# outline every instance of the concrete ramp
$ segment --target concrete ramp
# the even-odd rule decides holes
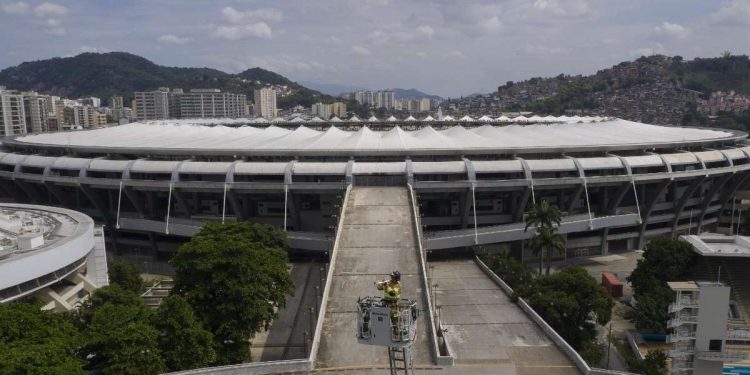
[[[357,187],[352,189],[345,210],[325,315],[322,327],[320,345],[316,359],[316,369],[321,370],[334,370],[379,368],[388,367],[387,348],[358,344],[356,337],[356,302],[358,297],[383,293],[375,289],[374,282],[385,277],[396,268],[402,275],[403,298],[416,299],[421,310],[426,306],[424,290],[419,272],[417,246],[407,189],[399,187]],[[426,321],[423,314],[418,321],[418,332],[413,354],[415,367],[432,366]]]

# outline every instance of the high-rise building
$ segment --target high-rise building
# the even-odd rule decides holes
[[[347,117],[347,114],[346,103],[342,102],[334,102],[332,105],[331,111],[333,115],[339,117],[339,118],[343,118]]]
[[[83,105],[87,105],[93,107],[100,107],[101,105],[101,99],[96,97],[88,97],[84,98],[80,98],[76,101],[79,101],[77,102]]]
[[[26,119],[23,96],[18,92],[6,90],[3,86],[0,86],[0,136],[7,136],[27,133]]]
[[[431,107],[431,103],[429,98],[422,98],[419,102],[419,111],[422,112],[426,112],[430,111]]]
[[[40,95],[35,92],[28,92],[23,94],[24,98],[24,108],[26,124],[26,128],[27,133],[40,133],[48,131],[48,120],[49,114],[48,110],[50,98],[45,95]]]
[[[124,113],[123,96],[111,96],[109,103],[110,113],[113,120],[117,122],[121,118],[125,118]]]
[[[217,89],[193,89],[186,93],[179,93],[180,113],[180,118],[241,118],[247,116],[245,104],[246,104],[246,95],[242,94],[224,93]]]
[[[139,92],[135,92],[135,101],[137,108],[137,118],[139,121],[148,120],[163,120],[169,118],[169,88],[162,87],[155,91]]]
[[[168,96],[169,104],[169,118],[183,118],[182,111],[182,96],[185,92],[180,88],[173,88],[170,92]]]
[[[254,113],[256,117],[263,117],[269,119],[276,117],[277,113],[276,102],[276,90],[269,88],[262,88],[254,91]]]
[[[379,108],[392,109],[394,108],[395,98],[394,92],[390,90],[382,90],[376,92],[374,96],[375,100],[374,107]]]
[[[730,288],[718,282],[688,281],[666,283],[675,294],[675,302],[669,306],[669,311],[672,317],[668,322],[668,327],[672,329],[672,333],[668,336],[667,341],[673,344],[673,349],[669,353],[672,358],[672,373],[684,372],[694,374],[722,374],[723,361],[741,360],[745,357],[744,353],[727,351],[727,320],[730,303]]]
[[[332,105],[330,104],[319,103],[312,104],[311,111],[312,115],[319,117],[325,120],[330,119],[332,111]]]

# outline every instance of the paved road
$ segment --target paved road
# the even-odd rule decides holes
[[[439,318],[445,337],[453,352],[457,366],[452,369],[458,373],[533,374],[581,374],[578,370],[544,333],[495,283],[490,280],[472,260],[449,260],[429,263],[430,285],[439,284],[433,293],[435,306],[439,306]]]
[[[387,366],[387,348],[358,344],[356,338],[356,301],[359,296],[378,295],[373,282],[385,278],[392,270],[397,269],[402,273],[403,298],[417,299],[420,306],[425,306],[423,291],[418,270],[418,258],[407,189],[395,187],[358,187],[351,190],[341,234],[341,241],[334,272],[316,365],[317,369],[348,369],[379,366]],[[414,348],[414,362],[416,366],[432,366],[429,343],[423,314],[418,323],[418,333]]]
[[[322,263],[310,262],[291,263],[291,274],[294,280],[295,288],[295,294],[286,298],[286,306],[280,310],[278,318],[273,321],[268,331],[261,332],[252,340],[251,351],[253,360],[260,361],[270,361],[306,358],[307,354],[305,350],[309,351],[310,339],[305,344],[303,332],[312,332],[312,326],[315,316],[311,319],[310,308],[314,306],[316,315],[319,298],[315,298],[324,283],[320,269],[326,266]]]

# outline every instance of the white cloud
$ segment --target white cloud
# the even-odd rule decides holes
[[[185,37],[180,37],[176,35],[171,34],[167,34],[159,37],[158,39],[160,42],[176,44],[185,44],[191,41],[191,38]]]
[[[366,48],[361,46],[353,46],[351,50],[353,54],[357,55],[358,56],[368,56],[372,53]]]
[[[750,0],[734,0],[727,3],[711,15],[711,21],[716,24],[723,25],[750,25]]]
[[[108,49],[104,48],[90,46],[86,45],[83,45],[79,47],[79,52],[84,53],[103,53],[110,52]]]
[[[18,2],[3,4],[1,8],[4,13],[11,15],[21,15],[26,14],[29,10],[29,5],[24,2],[20,1]]]
[[[238,10],[232,7],[224,7],[221,12],[224,19],[229,22],[234,23],[241,23],[263,21],[278,22],[282,20],[283,16],[283,11],[273,8],[260,8],[255,10],[243,11]]]
[[[588,15],[591,13],[591,8],[588,0],[535,0],[533,4],[534,8],[541,11],[549,12],[557,16],[566,17],[580,17]]]
[[[59,27],[61,25],[61,21],[58,19],[52,18],[45,20],[46,25],[53,28],[55,27]]]
[[[424,42],[432,38],[436,31],[430,25],[421,25],[414,29],[401,31],[391,30],[386,31],[380,30],[373,31],[368,34],[368,38],[370,42],[378,44],[384,44],[393,42],[396,43],[405,43]]]
[[[495,3],[488,4],[466,3],[457,1],[444,3],[439,9],[442,15],[444,22],[444,26],[441,30],[445,29],[446,32],[451,32],[472,36],[479,36],[497,34],[500,30],[502,25],[501,18],[504,10],[502,5]]]
[[[683,39],[687,37],[690,33],[689,29],[679,24],[666,22],[663,22],[661,26],[656,26],[653,31],[656,36],[663,37],[678,39]]]
[[[269,25],[264,22],[257,22],[259,23],[254,23],[242,25],[222,26],[217,27],[214,32],[214,36],[229,40],[235,40],[244,39],[249,37],[264,38],[272,38],[272,30]]]
[[[34,14],[38,17],[42,18],[57,17],[65,16],[69,11],[67,7],[54,3],[48,2],[44,2],[34,8]]]

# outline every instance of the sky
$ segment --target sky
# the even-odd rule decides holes
[[[292,0],[252,1],[184,0],[14,1],[0,0],[0,69],[23,62],[89,52],[127,51],[167,66],[206,66],[233,73],[257,66],[285,75],[290,79],[382,89],[395,87],[412,88],[447,97],[490,92],[507,81],[564,74],[590,74],[624,61],[651,54],[681,55],[686,58],[719,56],[724,50],[737,54],[750,54],[750,0],[347,0]]]

